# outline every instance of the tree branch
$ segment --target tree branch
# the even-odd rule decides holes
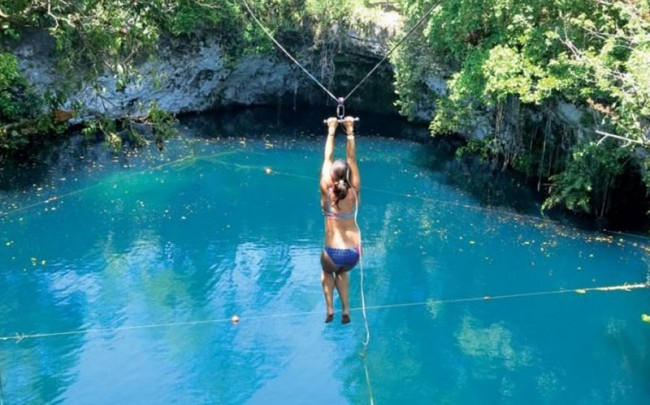
[[[603,136],[597,143],[598,147],[605,139],[610,138],[614,138],[620,140],[627,141],[622,147],[626,147],[633,143],[635,143],[645,147],[648,145],[648,141],[646,139],[638,140],[625,137],[613,134],[599,130],[594,130],[598,134]]]

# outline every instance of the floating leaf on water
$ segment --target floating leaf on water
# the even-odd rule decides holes
[[[581,294],[585,294],[587,291],[584,289],[579,289],[575,290],[577,292],[575,293]]]
[[[648,323],[650,323],[650,315],[646,314],[642,314],[641,317],[642,321]]]

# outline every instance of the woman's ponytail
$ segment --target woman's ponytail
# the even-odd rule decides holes
[[[346,161],[339,159],[334,161],[332,165],[330,174],[333,182],[332,188],[335,198],[334,204],[338,209],[338,202],[346,198],[348,191],[351,186],[349,180],[350,170],[349,166]]]
[[[346,179],[340,179],[334,182],[333,188],[333,192],[336,198],[335,199],[334,204],[338,209],[338,202],[346,198],[350,185]]]

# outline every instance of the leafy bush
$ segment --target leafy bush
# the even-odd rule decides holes
[[[566,137],[544,133],[544,143],[535,138],[535,132],[514,134],[521,141],[506,143],[508,149],[494,151],[515,156],[510,163],[530,173],[541,173],[545,159],[534,156],[543,153],[547,138],[555,141],[549,148],[563,155],[549,173],[552,192],[545,206],[564,205],[570,209],[602,214],[607,208],[598,202],[609,197],[624,164],[634,164],[650,186],[648,154],[635,152],[635,147],[646,145],[650,124],[650,4],[645,0],[617,0],[606,2],[587,0],[445,0],[402,0],[402,8],[408,16],[407,26],[420,18],[427,10],[436,5],[424,33],[423,41],[408,41],[394,59],[401,112],[414,116],[426,76],[441,62],[452,68],[446,94],[435,100],[436,112],[431,124],[432,133],[462,132],[467,130],[475,114],[492,111],[496,129],[503,104],[515,97],[532,113],[545,116],[540,125],[554,119],[553,108],[558,101],[567,101],[588,112],[593,117],[591,126],[579,136]],[[585,146],[595,144],[606,133],[631,139],[632,147],[621,150],[606,143],[620,146],[620,140],[604,141],[600,147]],[[523,149],[526,144],[537,146],[529,150]],[[537,171],[531,164],[541,165]]]
[[[39,109],[39,101],[37,97],[30,89],[27,82],[21,73],[18,66],[18,62],[12,54],[4,53],[0,53],[0,125],[16,122],[26,118],[33,118]]]

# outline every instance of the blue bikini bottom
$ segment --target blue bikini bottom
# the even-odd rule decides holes
[[[350,248],[337,248],[325,247],[324,250],[335,265],[340,269],[347,271],[351,269],[356,266],[359,261],[360,257],[360,247]]]

